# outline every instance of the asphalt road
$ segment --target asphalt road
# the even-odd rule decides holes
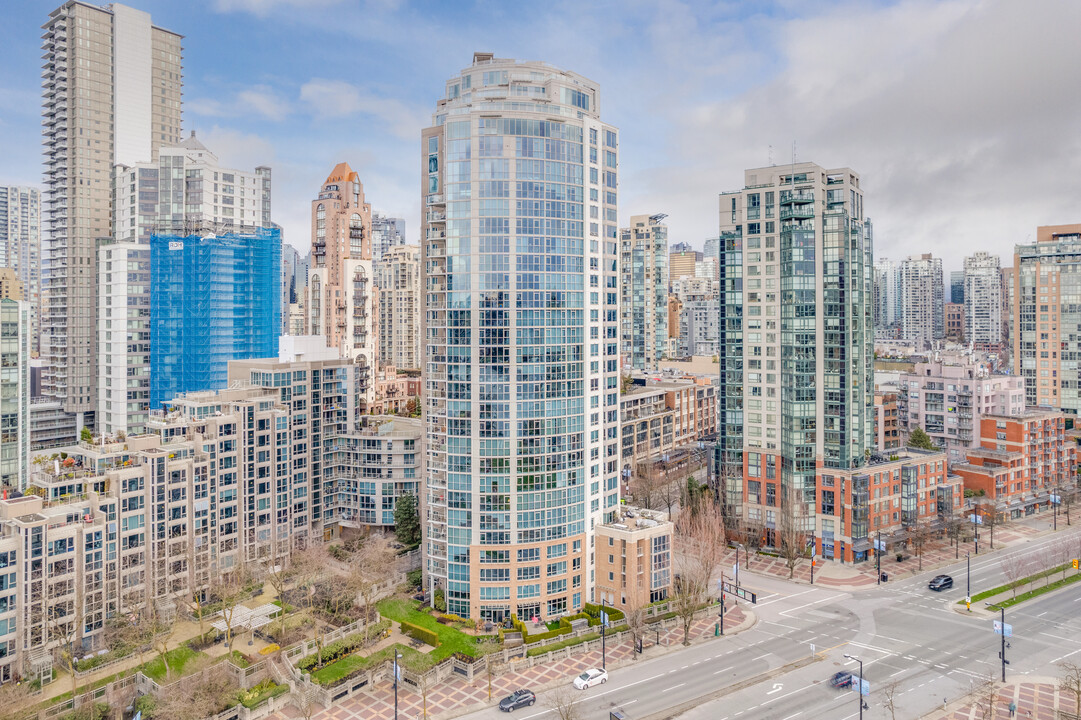
[[[1001,680],[1000,637],[994,633],[991,613],[961,614],[955,608],[966,592],[966,566],[963,552],[959,563],[905,580],[854,593],[747,575],[743,584],[759,593],[757,626],[738,635],[720,638],[612,671],[608,683],[582,692],[579,707],[581,720],[607,720],[610,709],[621,708],[631,720],[660,720],[679,716],[683,720],[722,720],[831,718],[851,720],[859,715],[856,693],[829,688],[828,678],[840,668],[858,673],[858,661],[844,658],[845,653],[860,659],[871,690],[864,719],[891,718],[885,706],[887,689],[892,689],[897,718],[914,718],[961,697],[992,674]],[[1066,658],[1081,663],[1081,590],[1074,585],[1007,610],[1006,621],[1014,627],[1007,652],[1009,674],[1055,675],[1055,664]],[[1004,583],[1000,561],[1005,554],[1045,552],[1064,532],[1004,551],[971,557],[972,593]],[[514,720],[556,720],[542,692],[536,706],[515,711]],[[928,579],[941,572],[954,576],[955,588],[938,593],[927,590]],[[495,707],[468,716],[477,720],[504,717]],[[1070,530],[1080,542],[1081,533]]]

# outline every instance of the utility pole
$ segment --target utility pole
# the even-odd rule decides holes
[[[877,534],[877,541],[875,549],[876,565],[877,584],[881,585],[881,557],[882,551],[881,534],[880,530]]]
[[[605,610],[606,606],[606,597],[602,596],[601,625],[602,651],[602,669],[606,669],[606,637],[605,628],[607,624],[607,614]]]
[[[1006,640],[1007,632],[1004,614],[1005,610],[1004,608],[1000,608],[1002,629],[1001,651],[1000,655],[1002,662],[1002,682],[1006,683],[1006,665],[1009,664],[1006,658],[1006,651],[1007,645]]]
[[[863,692],[863,662],[859,658],[845,653],[844,658],[853,660],[859,663],[859,686],[857,689],[857,694],[859,702],[859,716],[860,720],[863,720],[863,711],[865,707],[868,707],[864,701]]]
[[[971,586],[971,553],[966,552],[966,607],[970,612]]]

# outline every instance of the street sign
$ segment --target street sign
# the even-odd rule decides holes
[[[966,596],[965,598],[965,602],[966,604],[970,604],[971,603],[971,599],[970,596]]]
[[[874,540],[874,549],[877,551],[885,551],[886,547],[886,542],[879,540]]]
[[[982,515],[976,514],[974,513],[969,515],[969,522],[980,525],[984,524],[983,523],[983,519]]]
[[[817,545],[815,544],[816,545],[812,545],[811,552],[811,556],[812,560],[817,557]]]
[[[1012,637],[1012,625],[995,619],[994,624],[994,630],[996,634],[1003,635],[1006,637]]]
[[[1061,502],[1061,495],[1051,494],[1050,497],[1050,502],[1054,504],[1060,504]]]
[[[738,571],[739,567],[738,562],[733,564],[732,568],[732,572],[734,576],[738,576]]]
[[[860,679],[860,690],[862,696],[869,696],[870,692],[870,686],[869,681],[865,679]]]
[[[609,625],[608,614],[602,610],[600,614],[602,626],[607,628]]]
[[[752,591],[747,590],[732,583],[722,580],[718,580],[718,586],[720,591],[748,601],[753,604],[757,604],[757,595]]]

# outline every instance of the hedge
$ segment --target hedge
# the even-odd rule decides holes
[[[625,616],[623,612],[617,608],[606,606],[602,606],[590,603],[585,603],[583,607],[584,612],[591,617],[599,619],[602,608],[607,614],[610,622],[623,619]]]
[[[436,632],[402,620],[400,624],[403,634],[425,643],[434,648],[440,646],[440,640],[439,636]]]
[[[321,663],[325,665],[335,661],[361,647],[365,640],[365,632],[361,631],[347,636],[324,646],[321,653],[317,652],[304,657],[297,662],[296,667],[302,671],[309,672]],[[371,639],[377,637],[379,633],[390,627],[390,621],[386,618],[368,627],[367,638]]]

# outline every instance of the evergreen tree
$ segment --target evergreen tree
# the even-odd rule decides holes
[[[922,428],[916,427],[912,432],[907,443],[909,447],[926,450],[938,450],[927,433]]]
[[[399,541],[405,545],[411,547],[419,545],[421,538],[421,530],[416,496],[410,494],[399,497],[397,501],[394,514],[396,535]]]

